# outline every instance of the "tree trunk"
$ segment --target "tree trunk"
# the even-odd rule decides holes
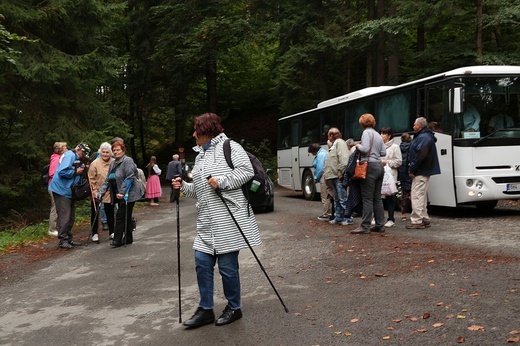
[[[478,56],[481,56],[483,53],[482,31],[482,0],[477,0],[477,15],[476,22],[477,26],[476,31],[476,51]]]
[[[385,43],[386,35],[384,32],[380,32],[377,36],[378,38],[377,44],[376,59],[376,77],[375,75],[376,82],[376,86],[380,86],[385,84],[385,75],[386,77],[385,69],[386,47]],[[377,3],[377,16],[376,16],[378,20],[383,18],[385,13],[385,9],[386,1],[384,0],[378,0]]]
[[[207,58],[206,67],[206,72],[207,98],[207,107],[209,112],[213,113],[217,113],[217,64],[215,54],[210,53]]]
[[[392,35],[390,39],[389,46],[388,71],[388,85],[397,85],[399,82],[399,73],[398,69],[399,65],[399,43],[397,35]],[[395,4],[392,0],[388,0],[390,1],[390,16],[395,17],[397,13],[397,9]]]

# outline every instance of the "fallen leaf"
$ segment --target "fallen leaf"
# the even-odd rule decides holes
[[[484,326],[474,325],[472,325],[467,328],[468,330],[475,331],[484,330]]]
[[[415,317],[411,317],[410,320],[410,321],[414,322],[417,322],[419,320]]]
[[[441,306],[445,303],[442,302],[439,302],[435,305],[440,306]]]
[[[465,342],[465,338],[463,337],[458,337],[456,340],[457,343],[463,343]]]
[[[518,337],[512,337],[508,339],[507,340],[508,343],[516,343],[520,341],[520,336],[516,336]]]
[[[378,277],[387,277],[387,275],[382,273],[376,273],[375,276]]]
[[[350,322],[353,323],[359,322],[359,319],[355,318],[353,319],[351,319]]]
[[[353,334],[350,332],[345,332],[344,335],[346,336],[350,336]]]
[[[390,326],[391,327],[387,327],[387,330],[394,330],[394,328]]]
[[[493,261],[493,259],[489,259],[488,258],[487,263],[492,263]]]
[[[360,279],[366,279],[366,277],[364,276],[360,276]]]
[[[422,318],[424,319],[428,319],[430,317],[430,313],[428,312],[427,312],[423,314]]]
[[[437,328],[445,325],[444,324],[444,323],[439,322],[432,325],[434,326],[432,327]]]
[[[392,322],[399,323],[403,320],[401,319],[393,319]]]
[[[465,319],[466,317],[467,316],[461,315],[457,315],[457,319]]]
[[[465,312],[469,311],[467,310],[469,309],[463,309],[460,311]]]
[[[391,336],[387,335],[388,336],[383,336],[382,339],[385,340],[390,340]]]
[[[434,263],[436,261],[432,260],[429,260],[428,263]]]
[[[452,319],[454,316],[454,314],[448,314],[447,316],[446,314],[446,319]]]
[[[423,333],[429,331],[425,328],[420,328],[422,329],[417,329],[418,332],[422,332]]]
[[[333,328],[335,326],[332,324],[327,327],[329,328]]]
[[[509,334],[513,335],[520,334],[520,330],[512,330],[514,331],[510,331]]]
[[[335,331],[334,334],[336,335],[340,335],[344,332],[340,331]]]
[[[478,293],[473,293],[468,295],[471,297],[475,297],[481,295]]]
[[[430,283],[430,285],[428,286],[433,287],[437,285],[434,283]]]
[[[295,313],[295,316],[300,316],[303,314],[299,313]]]

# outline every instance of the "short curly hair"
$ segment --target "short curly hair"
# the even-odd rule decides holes
[[[361,115],[359,119],[359,124],[364,128],[372,127],[373,129],[376,125],[376,121],[373,115],[369,113],[364,113],[366,114]]]

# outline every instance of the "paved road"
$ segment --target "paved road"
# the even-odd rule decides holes
[[[157,208],[141,205],[138,211],[138,229],[135,235],[135,243],[125,248],[111,249],[104,233],[101,243],[75,249],[37,264],[22,277],[1,282],[0,345],[418,345],[455,345],[460,340],[466,345],[499,345],[520,336],[520,289],[520,251],[519,208],[516,203],[504,204],[490,215],[480,215],[470,208],[455,212],[439,209],[432,215],[432,229],[407,231],[401,221],[385,234],[351,235],[347,231],[356,227],[331,225],[316,220],[321,208],[319,202],[307,202],[297,194],[282,189],[277,191],[275,212],[257,215],[264,244],[255,250],[290,311],[286,313],[250,252],[244,250],[240,255],[244,318],[230,325],[219,327],[211,325],[194,330],[185,330],[179,322],[177,275],[176,222],[174,205],[163,203]],[[191,245],[195,232],[195,208],[192,200],[182,199],[181,204],[181,227],[182,319],[189,318],[197,306],[198,298]],[[216,282],[216,314],[225,306],[221,285]]]

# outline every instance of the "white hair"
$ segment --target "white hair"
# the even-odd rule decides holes
[[[110,153],[110,155],[112,155],[112,151],[111,146],[108,142],[103,142],[100,146],[98,152],[101,153],[103,149],[104,150],[108,149]]]

